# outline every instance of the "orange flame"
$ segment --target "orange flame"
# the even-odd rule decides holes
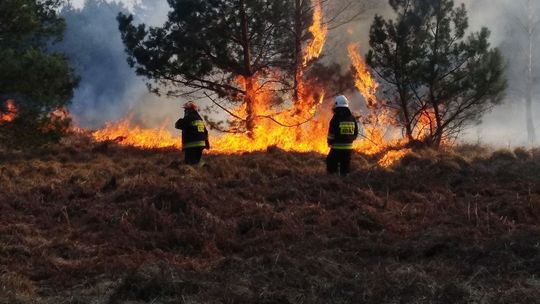
[[[231,154],[266,150],[269,146],[275,146],[287,151],[327,153],[329,149],[326,140],[328,128],[328,122],[332,116],[331,103],[323,103],[325,91],[321,88],[311,87],[303,83],[301,100],[294,104],[277,105],[273,104],[273,90],[266,81],[258,76],[250,77],[238,77],[237,82],[240,88],[245,90],[251,101],[255,123],[253,134],[249,137],[242,133],[211,137],[212,153]],[[110,123],[105,129],[94,132],[94,138],[99,141],[113,140],[121,144],[145,148],[158,148],[171,147],[180,148],[179,138],[171,134],[163,126],[157,130],[130,126],[130,118],[114,125]],[[393,124],[393,117],[388,109],[382,107],[372,110],[363,117],[365,124],[364,132],[365,138],[355,142],[354,150],[368,154],[380,153],[390,144],[399,139],[394,130],[389,131],[388,126]],[[357,70],[357,85],[369,79],[370,83],[359,87],[368,89],[360,91],[366,100],[375,99],[375,93],[377,85],[369,73],[368,68]],[[379,164],[383,166],[388,166],[401,158],[406,152],[394,151],[386,154],[381,160]],[[244,104],[233,111],[235,115],[243,118],[247,117],[247,106]],[[354,57],[359,66],[364,67],[361,56]]]
[[[382,167],[388,167],[392,165],[402,159],[404,156],[412,151],[411,149],[402,149],[398,150],[391,150],[386,153],[378,162],[378,164]]]
[[[122,145],[143,148],[179,148],[181,147],[179,138],[174,136],[163,126],[158,129],[148,129],[137,126],[132,126],[131,121],[131,117],[115,124],[110,123],[103,129],[92,133],[93,138],[98,141],[114,141]]]
[[[211,138],[212,152],[219,153],[238,153],[264,150],[271,146],[275,146],[285,150],[302,152],[313,151],[324,153],[328,151],[326,140],[327,124],[330,114],[329,108],[324,114],[319,113],[325,94],[322,88],[307,87],[302,76],[304,71],[300,69],[297,75],[298,89],[298,100],[291,101],[278,105],[274,101],[276,89],[271,81],[267,81],[260,74],[249,77],[240,76],[236,78],[237,85],[244,91],[249,107],[246,102],[231,112],[236,116],[245,120],[252,119],[254,127],[249,137],[243,133],[220,136]],[[179,147],[179,139],[171,134],[163,127],[158,130],[150,130],[130,126],[130,118],[117,124],[108,124],[105,128],[94,133],[93,137],[99,141],[115,141],[123,145],[128,145],[146,148]],[[313,0],[313,23],[308,30],[314,37],[307,45],[303,55],[303,69],[307,66],[309,62],[319,57],[324,47],[328,30],[323,24],[323,16],[320,0]]]
[[[390,109],[382,106],[382,102],[378,101],[376,94],[378,89],[378,84],[372,75],[360,53],[360,45],[357,43],[352,43],[348,45],[348,51],[355,73],[355,86],[363,97],[366,103],[367,111],[363,118],[365,128],[364,132],[367,140],[359,141],[360,147],[354,147],[359,151],[363,151],[369,154],[374,154],[382,152],[390,145],[397,145],[401,138],[401,136],[397,129],[393,127],[395,124],[394,116]],[[382,166],[389,166],[397,160],[401,158],[401,154],[390,151],[383,156],[379,163]]]
[[[309,87],[303,79],[304,71],[310,61],[319,58],[323,50],[328,32],[328,28],[323,23],[322,5],[319,0],[313,0],[313,23],[308,29],[314,38],[307,45],[304,51],[302,68],[298,69],[296,77],[298,95],[296,100],[277,107],[273,103],[275,88],[268,84],[258,75],[251,77],[238,77],[237,81],[239,85],[246,93],[251,104],[252,117],[255,121],[255,126],[250,137],[240,134],[230,134],[214,139],[213,150],[219,153],[235,153],[247,151],[257,151],[264,150],[271,146],[275,146],[285,150],[302,152],[313,151],[324,153],[328,150],[326,139],[326,127],[324,122],[329,114],[329,110],[325,115],[319,113],[325,94],[322,88]],[[248,118],[248,106],[244,104],[233,112],[239,116]]]
[[[348,47],[349,56],[355,69],[357,78],[355,80],[355,86],[364,97],[367,103],[368,107],[372,107],[376,105],[377,98],[376,97],[376,93],[378,88],[378,84],[373,78],[365,62],[361,56],[359,51],[361,46],[357,43],[351,43]]]
[[[313,95],[301,94],[304,99],[293,103],[289,102],[283,105],[274,105],[272,101],[274,96],[272,92],[274,88],[268,88],[269,84],[263,84],[265,81],[256,76],[250,78],[239,77],[237,81],[253,104],[255,124],[251,137],[241,134],[230,134],[212,139],[212,151],[220,153],[236,153],[258,151],[264,150],[271,146],[275,146],[285,150],[302,152],[313,151],[322,152],[326,150],[326,137],[320,138],[316,135],[326,132],[323,123],[316,117],[315,113],[324,98],[324,92],[316,90],[321,93],[318,97]],[[247,105],[242,105],[234,113],[241,117],[247,117]]]
[[[6,109],[6,113],[0,112],[0,123],[5,123],[12,122],[16,118],[18,114],[18,110],[14,103],[13,99],[8,99],[5,104]]]
[[[322,8],[320,0],[312,0],[313,8],[313,24],[308,28],[309,32],[313,35],[313,39],[307,46],[304,53],[304,58],[303,65],[306,66],[310,61],[318,58],[322,52],[325,44],[328,33],[328,27],[323,24],[323,17]]]
[[[436,119],[434,111],[430,110],[426,110],[421,112],[420,116],[414,130],[413,135],[416,138],[420,140],[424,139],[429,136],[433,134],[435,127],[436,123]]]
[[[327,142],[328,123],[332,115],[330,102],[324,103],[325,89],[305,83],[302,76],[304,72],[301,68],[296,76],[298,87],[298,100],[276,103],[275,88],[271,82],[259,75],[248,77],[237,77],[236,81],[240,89],[244,91],[250,106],[245,103],[231,112],[236,116],[245,119],[249,118],[253,120],[253,129],[250,137],[243,133],[211,137],[212,153],[231,154],[266,150],[268,147],[275,146],[287,151],[327,153],[329,149]],[[409,150],[394,150],[384,153],[389,146],[404,142],[400,133],[395,127],[395,115],[378,100],[376,95],[378,86],[359,52],[359,44],[352,44],[347,48],[356,73],[355,85],[366,101],[368,112],[361,117],[364,127],[364,137],[354,143],[354,150],[368,154],[383,153],[379,165],[388,167],[403,157]],[[117,124],[111,124],[93,134],[94,138],[99,141],[114,140],[121,144],[145,148],[160,148],[169,147],[180,148],[180,139],[172,134],[163,126],[158,129],[146,129],[130,126],[130,118]],[[307,44],[304,54],[303,69],[311,61],[319,57],[325,44],[328,28],[323,25],[323,18],[320,0],[313,0],[314,11],[313,23],[309,29],[314,39]]]

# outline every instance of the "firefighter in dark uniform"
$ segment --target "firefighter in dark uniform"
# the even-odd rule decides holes
[[[197,105],[193,102],[189,102],[184,105],[184,110],[185,112],[184,117],[178,120],[175,125],[176,128],[182,130],[182,149],[185,154],[185,162],[189,165],[197,165],[200,163],[202,155],[204,149],[210,149],[207,129],[203,120],[197,111]]]
[[[331,149],[326,161],[328,173],[335,174],[339,172],[342,176],[346,176],[350,171],[350,165],[354,139],[358,138],[359,130],[357,121],[350,110],[348,101],[346,97],[342,95],[337,97],[333,109],[334,115],[330,123],[328,138],[328,143]]]

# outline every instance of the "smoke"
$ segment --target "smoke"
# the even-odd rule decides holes
[[[143,22],[150,25],[157,25],[165,22],[168,6],[165,0],[157,0],[114,2],[109,2],[102,0],[87,0],[84,3],[76,1],[62,9],[61,14],[65,19],[67,25],[64,40],[55,46],[55,50],[65,53],[81,78],[80,84],[75,93],[70,110],[76,122],[81,126],[91,128],[98,128],[103,126],[106,122],[118,120],[131,113],[136,116],[141,104],[150,104],[145,111],[151,113],[144,119],[144,123],[151,126],[162,123],[174,105],[168,100],[157,97],[148,93],[145,84],[145,80],[135,75],[135,71],[128,65],[116,18],[119,13],[134,13],[138,22]]]
[[[492,46],[499,48],[505,57],[507,68],[508,87],[501,105],[495,107],[492,112],[487,114],[479,125],[467,131],[463,136],[464,141],[491,145],[499,147],[506,147],[525,146],[529,145],[526,123],[526,112],[525,99],[527,88],[527,79],[529,64],[529,36],[526,28],[528,23],[532,22],[534,29],[531,37],[533,80],[531,93],[533,103],[532,114],[535,126],[540,127],[540,104],[538,100],[540,96],[540,77],[540,21],[540,3],[536,1],[530,1],[530,8],[526,7],[528,0],[469,0],[464,1],[469,11],[469,21],[472,29],[477,30],[482,26],[488,27],[492,33],[491,40]]]

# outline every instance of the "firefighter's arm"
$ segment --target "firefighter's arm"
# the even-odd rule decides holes
[[[183,130],[185,125],[185,120],[182,118],[180,119],[175,123],[175,127],[176,129]]]
[[[335,121],[333,118],[330,123],[327,140],[328,145],[332,145],[333,144],[338,131],[336,127],[337,126]]]
[[[357,119],[354,120],[355,125],[354,138],[356,139],[358,137],[359,133],[359,124]]]

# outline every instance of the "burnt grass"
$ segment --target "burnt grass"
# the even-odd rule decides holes
[[[28,152],[0,151],[0,303],[406,303],[540,303],[540,152],[523,150],[491,152],[485,149],[468,146],[440,152],[425,150],[409,154],[399,163],[390,168],[378,168],[372,158],[354,155],[354,172],[346,178],[326,175],[323,155],[284,152],[277,149],[242,155],[212,155],[206,157],[207,167],[195,168],[183,165],[181,152],[170,150],[152,151],[118,147],[112,144],[72,143]]]

